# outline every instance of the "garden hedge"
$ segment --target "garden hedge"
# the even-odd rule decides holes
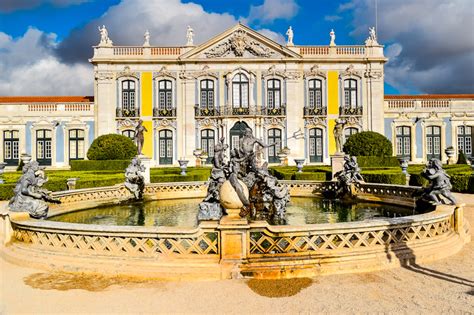
[[[84,171],[101,170],[99,171],[106,170],[110,170],[125,171],[131,160],[74,160],[70,161],[71,171]]]
[[[370,131],[366,131],[357,133],[350,136],[346,141],[343,147],[343,151],[348,154],[352,156],[392,156],[392,145],[390,141],[386,137],[379,133]]]
[[[391,156],[382,156],[384,157],[376,156],[357,156],[357,160],[359,167],[363,168],[372,167],[399,167],[400,164],[397,157]]]
[[[134,142],[129,138],[125,136],[116,134],[107,134],[97,137],[92,143],[87,153],[87,158],[90,160],[129,160],[136,156],[137,152],[137,148]]]

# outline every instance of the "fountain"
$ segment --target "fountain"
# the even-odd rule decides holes
[[[134,157],[131,162],[125,171],[125,177],[126,179],[124,184],[127,189],[131,192],[136,200],[143,200],[143,193],[145,186],[145,179],[143,174],[146,170],[144,165],[142,165],[141,161],[138,157]]]

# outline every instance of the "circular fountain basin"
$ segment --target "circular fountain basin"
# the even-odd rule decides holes
[[[196,222],[197,204],[206,194],[207,187],[205,182],[149,184],[145,189],[146,203],[137,209],[132,204],[116,205],[133,197],[123,185],[61,192],[53,194],[63,202],[59,205],[51,205],[49,219],[35,221],[15,212],[1,217],[3,227],[11,219],[11,227],[0,234],[0,240],[7,244],[0,252],[3,257],[11,262],[39,268],[58,270],[137,274],[168,279],[216,279],[245,277],[262,278],[282,278],[315,276],[320,274],[369,271],[395,267],[412,262],[420,263],[446,257],[459,251],[470,239],[468,222],[463,221],[462,206],[437,206],[434,211],[418,214],[412,212],[414,187],[366,183],[358,185],[355,205],[339,208],[338,203],[327,206],[317,198],[335,189],[335,182],[281,181],[288,187],[292,200],[288,212],[288,225],[273,226],[264,221],[230,220]]]

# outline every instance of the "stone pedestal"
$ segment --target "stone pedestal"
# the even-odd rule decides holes
[[[145,172],[143,175],[145,184],[150,184],[151,180],[150,181],[150,177],[151,159],[148,157],[144,155],[138,155],[137,157],[140,159],[142,164],[145,168]]]
[[[338,172],[343,170],[344,164],[344,160],[345,154],[343,153],[337,153],[333,155],[331,155],[331,160],[332,176],[332,180],[335,180],[335,174]]]

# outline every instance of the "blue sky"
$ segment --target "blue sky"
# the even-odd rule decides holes
[[[187,24],[192,25],[196,32],[196,43],[201,42],[233,25],[239,20],[276,40],[283,41],[286,30],[290,24],[295,32],[294,43],[305,45],[325,45],[329,43],[328,31],[334,27],[339,45],[364,44],[368,27],[375,24],[374,2],[378,1],[379,23],[378,33],[379,41],[387,47],[385,53],[391,60],[386,66],[385,94],[474,93],[474,38],[473,31],[474,7],[471,0],[306,0],[247,0],[237,1],[193,0],[1,0],[0,5],[0,69],[5,74],[0,81],[0,95],[91,94],[93,77],[87,59],[93,53],[90,46],[98,42],[97,25],[105,24],[115,44],[134,45],[142,43],[144,30],[149,28],[152,35],[152,45],[180,45]],[[59,75],[62,79],[61,90],[50,79]],[[38,78],[42,78],[49,83],[38,84]]]

